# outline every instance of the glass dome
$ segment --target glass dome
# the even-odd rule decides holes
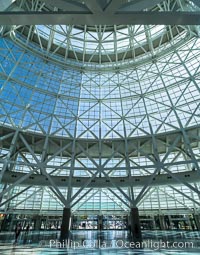
[[[19,30],[26,36],[31,34],[32,41],[37,44],[41,44],[44,51],[48,51],[51,54],[55,53],[68,58],[75,59],[76,61],[102,64],[103,63],[110,63],[133,58],[138,55],[142,55],[148,52],[151,46],[156,48],[167,41],[169,37],[169,29],[163,25],[157,26],[150,25],[146,26],[142,25],[128,26],[123,25],[107,26],[96,26],[92,27],[87,25],[83,26],[78,26],[56,25],[52,26],[44,25],[36,25],[34,28],[26,26]],[[171,30],[174,36],[180,33],[182,28],[172,27]]]
[[[152,129],[155,134],[175,130],[180,127],[179,116],[184,127],[194,126],[198,124],[198,111],[193,117],[193,113],[198,107],[199,94],[197,82],[199,74],[198,70],[200,54],[198,49],[199,45],[199,38],[192,37],[174,50],[160,56],[153,55],[150,61],[144,60],[139,64],[130,63],[128,67],[118,68],[114,70],[110,68],[95,70],[84,69],[84,64],[79,68],[74,68],[57,64],[52,60],[34,54],[17,44],[6,39],[1,39],[1,48],[3,49],[0,53],[2,74],[1,79],[1,123],[8,126],[19,127],[25,130],[58,136],[96,139],[100,138],[117,138],[141,136],[150,134]],[[184,40],[189,35],[184,30]],[[191,49],[195,49],[195,55]],[[172,108],[176,107],[176,113]]]

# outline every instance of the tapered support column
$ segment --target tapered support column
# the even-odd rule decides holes
[[[138,208],[131,208],[130,217],[131,237],[132,241],[137,242],[142,242],[142,235],[140,223],[139,217],[139,213]]]
[[[41,229],[41,225],[42,221],[41,220],[41,216],[38,215],[35,219],[35,223],[34,228],[36,230],[40,230]]]
[[[71,226],[71,209],[69,208],[64,208],[63,211],[63,215],[61,228],[61,232],[60,239],[63,240],[69,239],[70,230]]]
[[[200,219],[199,215],[195,214],[193,215],[195,224],[196,224],[197,230],[200,230]]]
[[[169,216],[168,214],[169,220],[169,229],[172,229],[173,225],[172,219],[170,214]]]
[[[98,215],[98,228],[97,226],[98,230],[101,230],[99,231],[103,230],[103,215]]]
[[[155,218],[153,214],[152,219],[152,225],[154,231],[156,228]]]
[[[165,220],[164,215],[159,215],[159,219],[160,227],[161,230],[165,230],[166,228]]]

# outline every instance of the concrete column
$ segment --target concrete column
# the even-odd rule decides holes
[[[164,215],[160,215],[158,216],[159,218],[160,228],[161,230],[165,230],[166,228],[165,219]]]
[[[154,215],[150,216],[152,217],[152,222],[153,230],[156,230],[156,226],[155,219]]]
[[[69,239],[71,224],[71,209],[69,208],[64,208],[63,211],[63,216],[62,220],[61,229],[60,239],[63,240]]]
[[[36,230],[40,230],[41,228],[41,216],[37,215],[39,216],[36,216],[35,220],[34,229]]]
[[[139,213],[138,208],[131,208],[130,217],[131,237],[132,241],[137,242],[142,242],[142,235],[140,223],[139,217]]]
[[[101,231],[102,229],[103,231],[103,215],[98,215],[98,224],[97,229]]]
[[[173,224],[172,220],[171,215],[168,215],[169,219],[169,223],[170,223],[169,229],[172,229]]]
[[[196,224],[197,230],[200,230],[200,219],[199,215],[195,214],[193,215],[195,224]]]

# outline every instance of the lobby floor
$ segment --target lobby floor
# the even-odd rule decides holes
[[[134,243],[129,241],[129,237],[127,231],[116,230],[102,231],[77,230],[72,232],[69,242],[59,242],[59,231],[30,231],[27,235],[25,232],[21,232],[18,242],[14,244],[14,232],[0,232],[0,255],[23,255],[27,254],[36,255],[68,255],[72,254],[103,255],[109,254],[110,255],[120,254],[129,255],[133,254],[138,255],[142,254],[145,255],[151,254],[152,255],[186,255],[191,254],[195,255],[200,254],[200,232],[196,231],[192,232],[193,231],[143,231],[143,240],[142,244]]]

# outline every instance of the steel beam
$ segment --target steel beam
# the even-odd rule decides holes
[[[155,6],[161,2],[163,1],[161,0],[150,0],[152,1],[146,0],[134,0],[136,1],[131,1],[124,5],[119,9],[124,11],[126,10],[131,11],[129,10],[140,11],[144,9],[151,8]]]
[[[79,193],[85,188],[110,188],[112,183],[118,187],[142,187],[147,184],[148,180],[152,175],[141,176],[121,177],[114,177],[106,176],[100,178],[96,176],[97,171],[90,180],[88,177],[72,177],[71,183],[72,187],[77,187],[81,188],[78,194],[74,194],[72,201],[76,198]],[[24,185],[47,186],[51,186],[50,181],[46,177],[46,175],[34,174],[37,169],[35,169],[29,173],[23,173],[10,171],[6,171],[2,180],[2,183],[12,184],[13,183],[17,183],[14,185]],[[153,180],[147,187],[166,185],[172,185],[176,184],[177,185],[181,182],[194,183],[198,183],[200,180],[200,174],[196,171],[188,171],[179,173],[172,173],[168,170],[168,174],[162,174],[154,176]],[[69,176],[56,176],[50,175],[53,182],[58,187],[67,187]],[[17,180],[23,180],[19,184]],[[173,174],[173,178],[171,175]]]
[[[200,1],[198,0],[192,0],[193,3],[200,8]]]
[[[1,0],[0,3],[0,11],[3,11],[10,7],[16,0]]]
[[[69,2],[64,0],[43,0],[43,3],[44,1],[46,5],[50,5],[54,7],[56,7],[62,10],[67,10],[79,12],[89,11],[87,7],[85,5],[78,2],[70,1]]]
[[[57,24],[79,25],[83,24],[88,25],[118,25],[122,24],[139,25],[139,24],[146,25],[152,24],[157,25],[200,25],[200,12],[164,12],[166,11],[160,12],[140,11],[134,12],[122,11],[115,14],[98,13],[94,15],[87,12],[83,13],[71,12],[67,11],[57,12],[39,12],[35,11],[31,12],[19,12],[0,12],[0,24],[5,25],[37,25],[41,24],[45,25],[59,25]]]

